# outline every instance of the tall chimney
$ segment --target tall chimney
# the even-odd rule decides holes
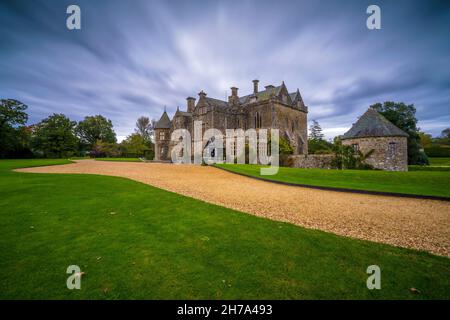
[[[256,79],[251,82],[253,82],[254,90],[254,94],[257,94],[258,92],[258,86],[259,80]]]
[[[237,87],[231,87],[231,96],[228,97],[228,101],[231,105],[235,105],[239,104],[238,89]]]
[[[192,97],[189,97],[185,100],[187,100],[187,112],[191,112],[192,113],[194,111],[195,107],[195,101],[196,99]]]
[[[198,95],[199,95],[200,99],[204,98],[203,99],[205,98],[207,94],[202,90]]]

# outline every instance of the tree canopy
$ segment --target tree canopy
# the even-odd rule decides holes
[[[76,128],[76,132],[80,139],[82,143],[90,149],[96,144],[98,140],[108,143],[116,143],[116,135],[113,129],[113,125],[111,121],[100,115],[93,116],[86,116],[84,120],[79,122]]]
[[[7,157],[18,157],[29,156],[31,152],[28,147],[30,134],[25,125],[28,119],[28,114],[26,113],[27,105],[17,100],[11,99],[0,99],[0,158]]]
[[[33,146],[38,153],[42,153],[43,156],[48,157],[60,158],[63,157],[69,157],[77,153],[78,149],[78,139],[75,134],[76,122],[71,120],[63,114],[54,114],[40,122],[33,127]]]

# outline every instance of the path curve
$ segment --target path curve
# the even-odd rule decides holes
[[[41,173],[68,173],[95,174],[124,177],[215,204],[275,220],[288,222],[309,228],[318,229],[341,235],[427,251],[440,255],[450,257],[450,203],[446,201],[403,198],[389,196],[369,195],[320,190],[275,184],[253,179],[208,166],[180,165],[153,163],[112,162],[88,160],[82,160],[72,164],[20,169],[15,171]]]

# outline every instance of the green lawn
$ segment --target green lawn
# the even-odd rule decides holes
[[[0,161],[0,267],[2,274],[0,285],[0,299],[178,299],[382,299],[450,299],[450,259],[421,252],[347,238],[256,217],[182,196],[123,178],[91,175],[12,173],[11,168],[42,165],[68,163],[63,160],[21,160],[17,161]],[[67,290],[66,285],[66,267],[78,264],[86,274],[82,277],[81,290]],[[382,274],[382,290],[367,290],[366,285],[366,268],[372,264],[380,265]],[[412,287],[420,289],[419,295],[409,292]]]
[[[429,158],[430,166],[450,166],[450,158]]]
[[[106,161],[123,162],[140,162],[142,161],[138,158],[97,158],[94,160],[99,161]]]
[[[436,172],[426,171],[392,172],[376,170],[337,170],[315,169],[304,169],[280,167],[277,175],[261,176],[260,171],[261,166],[255,165],[218,164],[215,166],[239,173],[266,179],[305,185],[355,189],[360,190],[376,191],[422,195],[450,197],[450,171],[442,171]]]

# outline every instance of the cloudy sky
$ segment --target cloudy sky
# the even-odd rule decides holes
[[[450,124],[450,1],[299,1],[240,0],[216,1],[185,0],[179,1],[46,0],[40,1],[0,0],[0,98],[16,98],[29,105],[30,123],[37,122],[52,113],[64,113],[74,120],[80,120],[86,115],[102,114],[112,120],[119,139],[132,132],[136,118],[143,115],[158,119],[165,107],[171,116],[178,106],[185,108],[187,95],[195,96],[202,89],[211,97],[224,99],[231,86],[238,86],[240,95],[252,93],[252,79],[258,78],[261,86],[285,82],[290,92],[299,88],[310,111],[309,120],[318,119],[328,138],[345,132],[372,103],[389,100],[415,104],[420,128],[435,135]],[[70,31],[66,27],[66,7],[75,3],[81,7],[81,30]],[[375,3],[381,7],[382,30],[370,30],[366,28],[367,6]]]

